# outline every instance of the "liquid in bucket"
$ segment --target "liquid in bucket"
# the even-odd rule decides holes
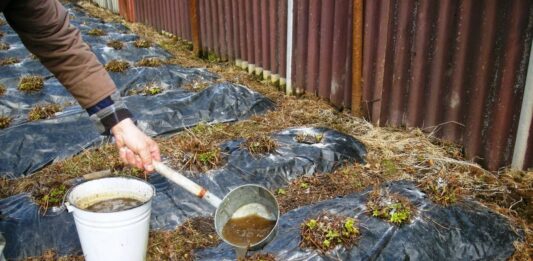
[[[128,198],[123,197],[119,198],[114,198],[100,201],[93,204],[84,209],[92,212],[106,213],[122,211],[134,208],[139,206],[143,204],[143,202],[133,198]]]
[[[257,215],[251,215],[245,217],[237,218],[233,218],[228,221],[224,226],[222,230],[223,237],[228,241],[234,244],[239,246],[246,247],[253,245],[261,241],[268,236],[274,227],[277,221],[266,219]]]
[[[146,260],[146,256],[148,241],[151,206],[151,201],[155,193],[155,188],[147,182],[135,178],[121,177],[109,177],[88,181],[80,184],[71,189],[66,196],[66,207],[73,215],[83,252],[86,261],[113,261],[117,260],[140,261]]]

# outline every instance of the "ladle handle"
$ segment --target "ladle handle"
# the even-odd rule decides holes
[[[154,162],[154,167],[156,171],[167,178],[188,191],[193,194],[200,198],[205,200],[216,208],[218,208],[221,202],[221,199],[211,193],[207,190],[171,168],[160,162]]]

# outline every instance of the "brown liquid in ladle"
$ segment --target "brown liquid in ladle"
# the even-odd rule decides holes
[[[276,221],[266,219],[257,215],[246,216],[248,217],[230,219],[224,226],[222,230],[222,234],[225,239],[230,242],[238,246],[247,247],[255,244],[267,237],[274,227],[276,223]]]

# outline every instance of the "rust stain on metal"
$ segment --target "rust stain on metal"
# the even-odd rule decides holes
[[[435,136],[464,144],[466,158],[475,160],[492,171],[510,164],[515,138],[524,84],[533,26],[533,2],[525,0],[509,1],[472,1],[464,0],[442,1],[418,0],[365,1],[365,11],[363,63],[363,109],[368,118],[381,125],[419,127]],[[529,145],[527,157],[531,157],[531,149]]]
[[[200,31],[200,26],[198,8],[198,1],[196,0],[191,0],[190,4],[189,5],[189,13],[191,28],[192,39],[193,45],[193,52],[195,56],[199,57],[201,54]]]
[[[353,37],[352,54],[352,85],[351,106],[351,110],[353,114],[357,116],[361,116],[362,100],[362,65],[363,57],[362,59],[363,47],[363,0],[354,0],[353,7],[353,14],[352,18],[353,22],[352,33]]]

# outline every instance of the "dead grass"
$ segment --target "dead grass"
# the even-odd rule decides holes
[[[171,144],[171,150],[167,149],[170,147],[164,147],[164,155],[168,155],[170,164],[174,167],[182,170],[186,170],[196,172],[204,172],[221,166],[223,162],[220,148],[216,144],[197,138],[193,136],[189,136],[189,138],[173,139]]]
[[[379,187],[375,187],[373,191],[369,195],[367,203],[367,207],[370,215],[379,218],[383,219],[390,223],[397,225],[402,225],[410,222],[416,213],[416,209],[410,202],[407,198],[398,194],[391,193],[387,190]]]
[[[124,46],[123,42],[116,40],[112,40],[114,41],[109,41],[107,44],[108,47],[111,47],[115,49],[116,50],[122,50]]]
[[[276,261],[276,259],[273,254],[267,253],[257,253],[253,255],[248,257],[243,258],[239,258],[238,261]]]
[[[44,252],[42,256],[25,258],[25,261],[83,261],[86,259],[82,256],[58,256],[57,252],[53,250],[49,249]]]
[[[295,138],[298,143],[311,144],[316,144],[321,142],[323,138],[323,134],[311,135],[304,133],[298,133]]]
[[[31,194],[35,201],[40,202],[43,195],[50,194],[53,189],[60,184],[67,184],[70,180],[87,174],[110,169],[113,175],[123,175],[136,176],[141,178],[145,177],[141,170],[134,168],[125,166],[118,156],[118,152],[114,144],[108,144],[100,147],[85,151],[68,160],[55,163],[35,173],[34,175],[15,179],[0,178],[0,187],[3,187],[0,191],[0,198],[4,198],[25,192]]]
[[[44,86],[44,79],[42,76],[32,75],[30,76],[26,76],[22,77],[19,81],[18,88],[18,90],[28,93],[40,91]]]
[[[148,248],[148,260],[194,260],[194,250],[196,249],[214,246],[220,243],[220,241],[215,231],[213,219],[210,217],[198,217],[189,220],[182,225],[178,227],[173,231],[156,231],[150,232],[150,236]]]
[[[0,96],[3,96],[5,93],[7,89],[6,89],[5,85],[1,84],[0,85]]]
[[[128,91],[128,95],[136,95],[153,96],[159,94],[163,92],[163,88],[157,85],[156,83],[152,82],[147,84],[146,85],[139,89],[133,89]]]
[[[182,84],[181,88],[182,88],[189,91],[198,92],[202,91],[209,87],[209,86],[214,83],[210,81],[191,81],[193,82],[189,82]]]
[[[7,24],[5,20],[4,19],[0,19],[0,26],[2,26],[6,24]]]
[[[351,194],[362,190],[370,184],[372,184],[377,181],[371,176],[367,176],[360,165],[353,164],[349,164],[330,174],[324,174],[322,173],[311,176],[305,176],[291,181],[288,186],[273,191],[277,198],[279,203],[281,213],[285,213],[299,207],[334,198]]]
[[[125,61],[113,59],[113,60],[110,61],[105,65],[105,69],[110,72],[125,72],[128,68],[129,70],[130,64],[126,61]]]
[[[531,206],[533,189],[533,171],[525,171],[519,172],[507,170],[492,173],[482,169],[477,164],[464,160],[460,148],[454,145],[432,138],[418,129],[399,129],[375,127],[361,118],[357,118],[345,112],[338,112],[325,102],[317,98],[305,95],[301,98],[287,97],[272,83],[248,74],[239,68],[228,63],[211,64],[207,61],[193,56],[187,44],[179,39],[165,37],[152,28],[139,24],[125,23],[133,32],[160,45],[175,56],[167,62],[189,67],[205,67],[221,76],[221,80],[245,85],[273,100],[277,105],[274,111],[232,124],[202,125],[169,138],[158,138],[163,154],[175,152],[181,150],[176,145],[180,139],[196,137],[207,143],[216,144],[230,139],[247,138],[254,135],[269,134],[293,126],[326,127],[338,130],[358,138],[366,145],[368,152],[366,165],[349,164],[331,174],[319,174],[312,177],[298,178],[276,193],[283,213],[296,207],[360,191],[367,186],[377,185],[394,180],[410,180],[414,182],[443,173],[455,177],[461,187],[462,197],[476,200],[510,219],[514,226],[524,229],[526,236],[526,242],[516,242],[517,250],[511,260],[529,260],[533,255],[533,215]],[[54,163],[30,177],[4,183],[0,179],[3,197],[23,191],[31,191],[34,186],[29,181],[66,179],[62,165],[73,165],[84,170],[97,169],[110,164],[106,161],[99,163],[90,159],[81,163],[79,155],[70,160]],[[88,2],[79,2],[85,9],[107,21],[124,21],[117,16]],[[118,160],[117,151],[104,151],[98,149],[84,152],[85,158],[97,158],[108,157],[107,161]],[[78,176],[89,172],[81,170],[77,172],[68,172],[73,176]],[[25,187],[20,187],[21,183],[30,184]],[[169,250],[165,255],[171,255],[173,250]],[[126,174],[131,172],[125,170],[120,172]]]
[[[7,116],[0,116],[0,129],[3,129],[9,127],[11,123],[12,119],[11,117]]]
[[[61,106],[58,104],[40,104],[42,105],[37,105],[31,109],[29,113],[28,114],[28,120],[30,121],[34,121],[42,119],[46,119],[50,118],[56,113],[62,110]]]
[[[0,32],[0,38],[2,38],[5,34],[5,32],[1,31]]]
[[[440,173],[437,175],[424,177],[419,183],[419,187],[420,187],[422,191],[429,195],[430,199],[435,202],[442,205],[447,206],[455,203],[460,200],[462,196],[461,191],[461,185],[459,181],[459,176],[452,174]]]
[[[135,47],[140,48],[150,48],[152,44],[152,42],[148,40],[144,39],[140,39],[136,40],[133,44]]]
[[[253,155],[274,153],[276,151],[277,145],[276,141],[271,137],[266,135],[257,135],[247,139],[241,144],[241,148],[246,149]]]
[[[105,36],[107,34],[104,30],[96,28],[94,28],[87,32],[88,35],[93,36],[99,37],[101,36]]]
[[[4,42],[0,42],[0,50],[7,50],[11,47],[10,46],[9,44]]]
[[[347,249],[353,248],[360,234],[358,222],[355,218],[336,215],[331,213],[323,212],[314,218],[308,219],[300,225],[300,233],[301,235],[300,248],[309,248],[318,250],[323,254],[339,245],[343,245]]]
[[[148,58],[143,58],[140,60],[136,62],[136,66],[145,67],[158,67],[165,63],[161,59],[154,57],[150,57]]]
[[[8,57],[10,58],[6,58],[0,59],[0,66],[3,66],[15,64],[20,62],[20,60],[18,58],[14,57]]]

